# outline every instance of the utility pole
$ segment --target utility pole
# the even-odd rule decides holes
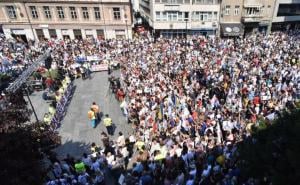
[[[35,109],[31,101],[29,94],[28,86],[26,85],[27,86],[23,89],[26,91],[26,95],[28,99],[30,105],[33,111],[35,118],[38,124],[39,120],[36,113]]]

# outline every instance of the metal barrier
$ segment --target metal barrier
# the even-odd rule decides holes
[[[72,97],[74,91],[74,87],[73,82],[70,82],[70,83],[65,91],[63,96],[61,98],[59,102],[57,102],[56,111],[51,121],[50,126],[52,130],[55,130],[60,127],[62,119],[64,118],[67,108],[68,104],[69,104]]]

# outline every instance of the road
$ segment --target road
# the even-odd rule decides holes
[[[96,128],[92,128],[87,117],[87,113],[93,101],[95,101],[100,107],[103,114],[109,114],[116,126],[116,130],[113,138],[117,137],[119,131],[122,131],[126,136],[133,132],[130,124],[128,125],[120,109],[119,104],[115,98],[111,96],[108,90],[109,86],[107,72],[98,72],[92,74],[92,79],[88,80],[76,79],[75,82],[76,89],[70,104],[67,110],[67,114],[63,120],[61,126],[58,130],[59,134],[62,138],[62,145],[55,150],[60,158],[64,157],[67,153],[76,158],[80,157],[84,152],[88,152],[92,141],[101,146],[100,133],[106,130],[102,122],[99,123]],[[42,119],[45,112],[47,112],[48,107],[47,103],[42,100],[41,96],[42,92],[37,92],[31,95],[31,98],[39,119]],[[117,76],[119,74],[113,74]]]

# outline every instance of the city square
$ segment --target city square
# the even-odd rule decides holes
[[[6,20],[1,27],[0,48],[1,85],[0,108],[0,156],[4,169],[0,174],[3,184],[90,185],[221,185],[298,184],[299,180],[297,175],[299,170],[297,157],[299,133],[300,81],[300,36],[299,21],[300,2],[263,1],[259,3],[252,1],[208,0],[144,1],[78,1],[72,6],[69,1],[50,2],[42,0],[29,2],[19,1],[15,4],[0,4],[6,11]],[[25,11],[28,23],[19,24],[19,13]],[[154,16],[153,21],[145,22],[149,17]]]

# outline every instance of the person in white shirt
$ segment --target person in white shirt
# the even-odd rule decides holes
[[[125,138],[122,132],[119,132],[119,135],[117,139],[117,145],[118,147],[122,147],[125,146]]]

